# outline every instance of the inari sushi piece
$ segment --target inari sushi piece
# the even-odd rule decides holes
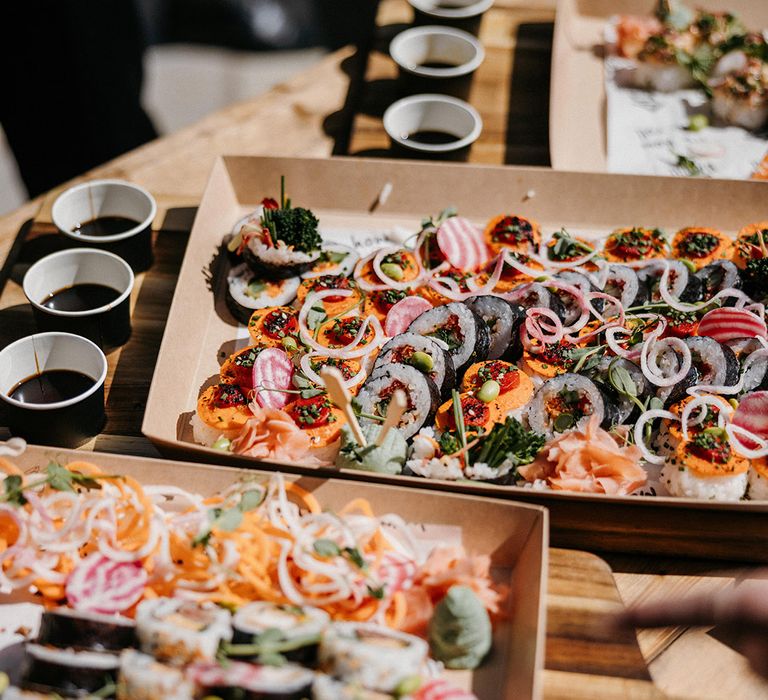
[[[426,311],[412,321],[407,331],[436,339],[446,347],[453,362],[456,372],[459,376],[471,363],[487,359],[490,343],[490,335],[488,327],[481,317],[466,305],[457,301]]]
[[[717,427],[711,427],[700,432],[687,442],[681,440],[673,453],[667,460],[660,474],[660,479],[672,496],[721,501],[739,501],[744,497],[748,482],[749,460],[740,456],[733,451],[725,431]]]
[[[761,130],[768,121],[768,64],[757,58],[749,58],[744,67],[710,81],[713,113],[725,124],[737,126],[753,131]]]
[[[358,683],[364,688],[385,693],[393,693],[404,679],[420,675],[428,653],[428,644],[418,637],[369,623],[339,622],[327,628],[320,642],[319,661],[322,671],[345,682]]]
[[[678,60],[680,53],[686,53],[693,49],[693,38],[686,32],[679,32],[666,28],[663,32],[649,37],[635,59],[636,65],[632,80],[634,86],[643,89],[648,89],[666,93],[693,87],[695,83],[691,71]]]
[[[289,642],[293,648],[281,653],[291,661],[306,664],[315,664],[321,633],[330,622],[330,616],[323,610],[310,606],[285,605],[264,601],[250,603],[238,609],[233,618],[233,644],[247,644],[258,643],[260,636],[270,629],[270,642]]]
[[[225,299],[226,305],[234,317],[243,324],[247,324],[255,310],[274,306],[284,306],[295,300],[301,279],[296,277],[272,279],[254,271],[245,264],[241,264],[231,269],[227,276],[227,285]]]
[[[406,393],[407,407],[397,427],[406,439],[412,437],[434,417],[440,401],[440,391],[432,379],[411,365],[396,363],[389,363],[378,368],[365,383],[357,395],[357,400],[363,413],[375,416],[385,417],[388,405],[394,392],[399,389]],[[370,420],[363,417],[362,422]]]
[[[727,236],[717,229],[698,227],[688,227],[677,232],[672,241],[672,253],[676,258],[689,260],[699,270],[716,260],[729,258],[732,241]]]
[[[117,688],[117,700],[193,700],[195,691],[193,683],[185,677],[183,670],[162,664],[149,655],[133,650],[125,650],[120,657],[120,669]]]
[[[359,305],[363,299],[363,294],[354,280],[342,274],[336,275],[324,275],[303,280],[297,290],[297,297],[298,305],[302,306],[309,293],[324,292],[334,290],[341,290],[342,294],[326,296],[321,300],[316,301],[317,305],[323,307],[328,317],[333,317],[343,313]],[[345,292],[350,292],[349,296]]]
[[[748,476],[748,483],[747,498],[751,500],[768,500],[768,459],[764,458],[751,460],[751,466]]]
[[[229,611],[212,604],[198,603],[194,601],[169,598],[159,598],[142,601],[138,606],[136,612],[137,635],[143,652],[174,665],[181,665],[198,660],[213,660],[222,641],[229,641],[232,636]]]
[[[117,680],[119,659],[115,654],[93,651],[76,651],[72,649],[60,649],[30,643],[26,647],[28,664],[23,685],[28,689],[40,692],[55,693],[69,697],[86,695],[101,690],[108,682]]]
[[[476,393],[487,381],[496,381],[499,385],[499,394],[495,401],[501,408],[504,414],[521,407],[528,403],[534,392],[534,386],[530,377],[521,371],[513,364],[499,360],[491,360],[471,365],[465,374],[461,385],[462,391]]]
[[[316,396],[296,399],[286,410],[296,424],[310,439],[310,446],[315,452],[315,456],[320,457],[318,450],[324,455],[333,451],[333,447],[338,445],[340,441],[341,427],[345,424],[346,420],[343,412],[331,403],[327,394],[323,393]]]
[[[305,700],[309,695],[314,677],[313,671],[298,665],[289,663],[278,666],[262,665],[227,660],[223,662],[198,662],[189,667],[187,675],[195,684],[198,690],[198,697],[222,700]]]
[[[768,220],[744,226],[738,233],[732,249],[733,251],[732,260],[740,270],[744,270],[751,260],[760,259],[767,256],[763,253],[763,249],[768,250]]]
[[[487,403],[477,398],[472,392],[463,392],[460,396],[462,414],[465,430],[476,433],[480,428],[487,433],[491,430],[494,424],[503,422],[507,412],[496,399]],[[452,431],[457,430],[453,398],[449,400],[440,406],[435,418],[435,427],[442,431]]]
[[[616,263],[634,262],[654,258],[666,258],[669,252],[669,245],[661,229],[651,229],[639,227],[627,227],[616,230],[608,236],[603,249],[603,255],[609,262]]]
[[[435,382],[439,389],[443,398],[447,397],[456,384],[455,370],[449,353],[433,339],[426,336],[408,332],[395,336],[383,346],[376,360],[372,374],[392,363],[398,363],[410,365],[422,372]]]
[[[118,651],[136,645],[135,623],[131,619],[119,616],[99,614],[60,607],[43,612],[36,642],[41,645],[65,648],[69,647],[80,650],[107,651]]]
[[[222,437],[229,439],[236,437],[241,431],[245,424],[253,415],[248,405],[248,398],[238,385],[232,384],[218,384],[207,388],[198,399],[197,411],[190,421],[193,431],[194,440],[198,443],[206,446],[210,446]]]

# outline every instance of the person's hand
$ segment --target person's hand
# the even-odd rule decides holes
[[[739,651],[747,658],[756,672],[768,679],[768,580],[752,579],[714,594],[693,596],[680,599],[661,600],[633,607],[617,615],[613,622],[617,629],[644,627],[690,626],[716,626],[735,640]]]

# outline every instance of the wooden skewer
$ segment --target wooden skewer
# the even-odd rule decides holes
[[[357,441],[361,447],[367,447],[367,442],[352,408],[351,402],[352,398],[349,391],[344,385],[344,380],[342,374],[337,368],[331,367],[325,367],[321,370],[320,375],[324,383],[330,399],[344,414]]]
[[[383,443],[389,430],[397,426],[403,414],[407,407],[407,398],[405,394],[401,389],[397,389],[393,394],[390,400],[385,420],[375,442],[376,446],[381,446]]]

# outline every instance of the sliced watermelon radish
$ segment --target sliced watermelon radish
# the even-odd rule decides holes
[[[292,380],[294,372],[294,365],[287,353],[279,348],[268,348],[261,351],[254,362],[252,371],[253,385],[256,390],[256,400],[261,407],[281,409],[290,401],[292,395],[285,391],[292,389]]]
[[[395,551],[389,551],[383,557],[377,572],[377,577],[384,587],[386,597],[390,597],[395,593],[399,591],[406,590],[412,586],[417,570],[416,562],[410,557]]]
[[[733,424],[748,431],[759,438],[768,440],[768,391],[757,391],[746,394],[741,400],[731,419]],[[739,441],[748,449],[758,449],[758,444],[742,436],[738,436]]]
[[[419,296],[409,296],[402,299],[391,307],[386,317],[384,327],[384,331],[386,335],[391,337],[403,333],[414,319],[426,311],[430,310],[432,306],[427,300]]]
[[[699,324],[698,335],[710,337],[722,343],[730,340],[757,337],[766,337],[768,333],[765,321],[753,313],[744,310],[727,307],[712,310],[705,314]]]
[[[472,693],[456,687],[444,679],[430,679],[413,694],[413,700],[477,700],[477,697]]]
[[[114,614],[127,610],[141,599],[148,579],[148,574],[140,562],[116,562],[98,552],[91,554],[79,562],[67,579],[65,586],[65,592],[68,603],[73,609],[95,613]]]
[[[475,270],[487,262],[489,258],[487,246],[484,241],[482,232],[468,220],[462,217],[449,217],[439,228],[436,235],[438,247],[444,256],[452,266],[466,270]]]

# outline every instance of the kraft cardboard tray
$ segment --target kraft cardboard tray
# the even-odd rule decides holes
[[[656,0],[558,0],[556,14],[550,95],[550,151],[552,167],[559,170],[605,172],[607,165],[606,108],[603,61],[605,28],[611,16],[625,14],[650,15],[657,5]],[[697,0],[688,4],[697,8],[734,12],[742,18],[748,27],[768,27],[768,2],[753,0]]]
[[[427,500],[421,492],[401,487],[351,483],[341,479],[286,476],[315,495],[324,509],[339,510],[354,497],[368,499],[377,515],[396,513],[409,523],[423,525],[430,537],[458,541],[473,553],[491,556],[493,580],[509,587],[504,618],[495,625],[493,652],[478,671],[448,671],[447,676],[457,685],[472,690],[478,697],[514,700],[521,698],[540,698],[546,627],[546,594],[548,551],[547,511],[543,508],[500,501],[487,502],[479,497],[434,493]],[[101,467],[108,473],[133,476],[142,484],[169,484],[208,496],[247,476],[268,479],[272,472],[197,465],[153,459],[30,446],[24,454],[12,461],[26,471],[44,468],[52,460],[64,465],[73,461],[86,460]]]
[[[224,265],[217,258],[222,236],[264,197],[274,195],[284,174],[293,203],[313,208],[324,227],[354,226],[360,234],[398,224],[416,230],[422,217],[454,204],[461,214],[482,223],[498,213],[511,211],[537,219],[548,233],[565,225],[574,233],[597,236],[626,225],[658,226],[673,230],[692,225],[708,225],[734,234],[743,224],[768,218],[764,183],[567,173],[543,169],[456,165],[356,159],[283,159],[233,156],[221,158],[214,167],[191,234],[154,375],[142,429],[163,454],[200,461],[305,472],[318,471],[287,464],[271,465],[195,445],[188,424],[201,389],[217,380],[220,363],[237,348],[245,346],[247,334],[236,323],[223,304]],[[719,503],[660,497],[624,497],[544,491],[480,483],[436,481],[413,477],[391,477],[356,471],[331,472],[339,476],[359,480],[406,483],[415,487],[456,491],[544,504],[550,508],[554,545],[574,548],[768,562],[768,502]],[[368,213],[386,182],[393,186],[386,203]]]

